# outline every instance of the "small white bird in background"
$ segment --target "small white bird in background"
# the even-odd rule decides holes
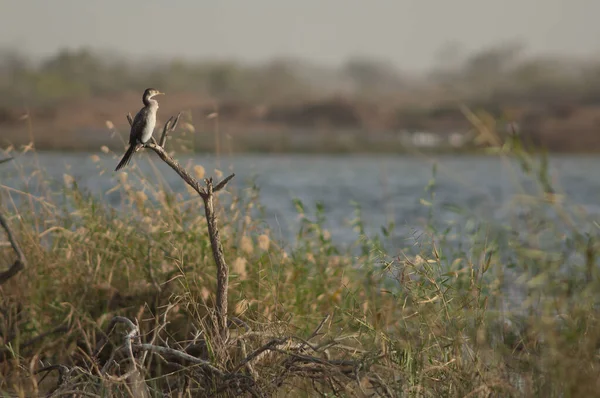
[[[132,156],[136,151],[138,145],[144,145],[151,139],[156,123],[156,117],[159,106],[157,101],[152,97],[165,94],[153,88],[149,88],[144,91],[142,99],[145,106],[136,114],[131,127],[129,141],[129,147],[114,171],[117,171],[122,168],[130,162]]]

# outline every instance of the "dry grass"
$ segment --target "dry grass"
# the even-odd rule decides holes
[[[279,243],[260,217],[260,196],[255,188],[222,192],[216,201],[223,250],[229,266],[229,335],[225,342],[215,330],[212,319],[216,288],[216,272],[201,200],[193,193],[174,193],[159,173],[143,176],[135,165],[119,176],[112,190],[121,196],[121,207],[115,210],[82,189],[68,174],[60,184],[46,180],[42,169],[21,178],[37,188],[35,195],[2,185],[0,206],[27,259],[27,267],[0,287],[0,390],[6,396],[338,396],[414,396],[441,397],[537,396],[552,397],[598,396],[600,325],[598,308],[597,229],[591,219],[578,216],[551,191],[544,165],[523,152],[516,141],[500,143],[496,148],[511,171],[517,159],[540,186],[540,194],[520,203],[521,216],[508,221],[496,236],[484,221],[467,219],[445,231],[435,230],[433,221],[427,233],[414,241],[418,256],[409,246],[387,251],[381,243],[385,236],[367,237],[359,215],[351,226],[358,231],[357,245],[347,250],[337,246],[324,228],[321,208],[312,213],[296,201],[301,225],[295,243]],[[15,263],[10,247],[2,247],[1,270]],[[422,202],[427,206],[435,202],[435,178]],[[98,172],[107,178],[114,165],[98,161]],[[467,245],[459,249],[449,243],[453,235],[462,236]],[[521,291],[516,307],[507,291]],[[203,167],[186,167],[203,177]]]

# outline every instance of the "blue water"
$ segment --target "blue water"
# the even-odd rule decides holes
[[[515,200],[523,194],[537,195],[540,191],[533,181],[524,176],[516,164],[495,157],[475,156],[438,156],[434,157],[359,155],[234,155],[220,157],[199,154],[194,156],[177,156],[181,163],[188,166],[202,165],[208,175],[214,175],[217,167],[225,173],[235,172],[236,176],[229,187],[244,196],[252,180],[260,189],[261,203],[265,206],[268,221],[276,235],[285,238],[292,236],[298,225],[298,218],[292,200],[298,197],[310,211],[318,201],[324,205],[327,225],[334,239],[339,242],[354,242],[358,236],[347,225],[354,216],[355,203],[360,204],[367,231],[373,233],[380,231],[380,227],[395,222],[397,236],[404,237],[425,224],[430,210],[424,203],[431,200],[430,193],[425,190],[432,178],[434,164],[437,165],[433,202],[436,222],[443,224],[448,222],[461,223],[470,217],[501,222],[519,216]],[[43,152],[36,155],[26,154],[11,162],[0,165],[0,184],[17,189],[24,189],[36,193],[37,185],[32,182],[26,187],[27,178],[38,168],[62,185],[63,174],[70,175],[109,205],[118,207],[121,199],[119,193],[107,194],[117,183],[118,173],[112,172],[120,154]],[[592,215],[600,214],[600,156],[553,156],[550,161],[550,176],[557,193],[564,194],[570,207],[579,208]],[[153,169],[157,169],[173,191],[187,193],[185,186],[176,173],[150,152],[137,155],[136,162],[140,175],[153,184],[159,183]],[[91,156],[100,156],[100,161],[94,161]]]

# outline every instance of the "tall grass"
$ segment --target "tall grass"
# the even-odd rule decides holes
[[[465,209],[455,205],[460,221],[442,228],[437,220],[436,173],[427,185],[421,203],[430,209],[423,231],[398,247],[392,223],[369,237],[359,207],[350,227],[357,232],[356,244],[346,248],[335,243],[326,229],[323,208],[294,201],[300,221],[295,242],[280,242],[261,217],[260,191],[254,186],[220,195],[217,206],[224,250],[231,272],[229,291],[230,314],[241,320],[258,335],[254,346],[244,347],[246,353],[261,346],[265,337],[289,336],[312,337],[311,344],[331,344],[330,358],[352,359],[360,364],[344,386],[335,385],[336,373],[318,378],[301,367],[281,384],[276,383],[288,359],[275,356],[262,360],[249,372],[261,394],[279,396],[369,396],[370,392],[388,396],[473,397],[506,396],[575,397],[599,396],[599,323],[598,226],[588,215],[579,213],[550,181],[546,158],[530,154],[513,137],[503,140],[491,129],[482,125],[479,129],[497,139],[492,151],[506,160],[506,170],[530,182],[515,199],[515,216],[497,224],[461,213]],[[58,376],[43,377],[35,371],[49,365],[65,364],[70,370],[68,388],[102,396],[129,396],[132,392],[124,381],[99,371],[107,357],[91,358],[115,314],[137,320],[144,342],[158,338],[193,355],[208,358],[214,366],[225,370],[235,362],[232,357],[194,343],[207,334],[206,317],[214,303],[215,272],[201,199],[191,194],[174,193],[159,173],[144,176],[135,165],[126,173],[122,173],[111,192],[120,194],[120,208],[109,208],[102,199],[85,191],[68,174],[60,184],[49,184],[43,170],[22,177],[24,182],[36,181],[46,187],[39,196],[0,186],[0,211],[8,215],[28,260],[28,267],[0,288],[0,390],[6,396],[29,396],[51,392]],[[202,394],[190,379],[174,383],[172,377],[183,370],[153,362],[149,355],[142,375],[152,396]],[[99,173],[106,176],[113,167],[96,158]],[[2,248],[1,267],[13,263],[9,250]],[[310,336],[325,316],[329,315],[318,336]],[[189,164],[200,179],[206,171],[199,165]],[[235,388],[221,393],[235,395]]]

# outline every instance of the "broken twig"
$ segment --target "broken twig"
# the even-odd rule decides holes
[[[5,231],[7,235],[10,244],[17,256],[17,258],[11,267],[7,271],[0,273],[0,286],[18,273],[25,267],[27,262],[26,258],[19,245],[5,217],[0,213],[0,224]]]

